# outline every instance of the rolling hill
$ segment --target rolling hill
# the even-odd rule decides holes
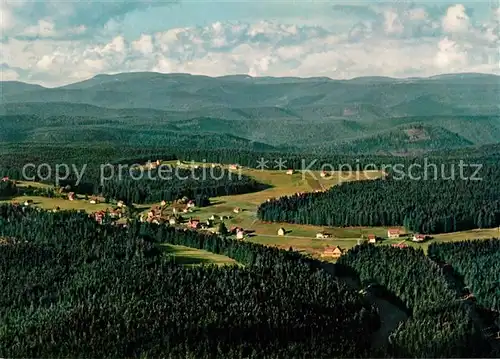
[[[333,80],[326,78],[255,78],[244,75],[225,76],[216,78],[183,74],[126,73],[113,75],[100,75],[84,81],[56,88],[49,88],[17,82],[1,82],[0,140],[4,142],[103,142],[152,145],[171,143],[185,143],[190,146],[196,146],[202,141],[214,139],[211,145],[223,143],[224,136],[232,136],[226,144],[265,147],[323,148],[357,153],[370,152],[408,152],[463,147],[500,142],[500,120],[499,113],[500,77],[494,75],[472,74],[444,75],[427,78],[394,79],[383,77],[368,77],[349,80]],[[431,138],[407,143],[404,131],[422,127]]]

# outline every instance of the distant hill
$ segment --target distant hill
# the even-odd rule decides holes
[[[271,147],[324,148],[355,152],[374,151],[399,152],[454,148],[500,142],[500,76],[477,74],[440,75],[429,78],[396,79],[384,77],[366,77],[349,80],[333,80],[326,78],[255,78],[245,75],[236,75],[213,78],[186,74],[126,73],[113,75],[100,75],[84,81],[56,88],[50,88],[18,82],[1,82],[0,127],[4,132],[0,137],[2,141],[58,140],[91,142],[108,141],[120,143],[141,139],[145,145],[155,143],[169,137],[204,140],[206,136],[220,138],[227,134],[236,139]],[[400,129],[421,126],[431,135],[431,141],[417,141],[408,147],[400,136]]]

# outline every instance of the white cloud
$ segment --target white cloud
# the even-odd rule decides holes
[[[132,71],[184,72],[214,76],[238,73],[256,76],[328,76],[334,78],[346,78],[369,75],[402,76],[428,76],[446,72],[463,72],[467,71],[499,72],[498,35],[498,22],[493,21],[474,24],[462,5],[454,5],[438,16],[430,16],[426,9],[417,7],[408,8],[388,7],[378,9],[378,20],[359,21],[350,29],[343,31],[332,30],[327,27],[313,26],[283,25],[274,21],[261,21],[254,23],[232,22],[216,22],[205,27],[178,28],[154,33],[144,33],[136,38],[126,39],[122,33],[101,41],[87,39],[75,41],[57,41],[49,36],[33,41],[11,38],[3,43],[0,62],[29,74],[21,79],[48,85],[57,85],[87,78],[100,73],[112,73]],[[57,28],[46,24],[39,25],[37,31],[39,35],[57,32]]]
[[[4,68],[0,69],[0,81],[14,81],[19,79],[19,76],[17,72],[11,69],[2,69]]]
[[[151,35],[147,35],[143,34],[138,40],[132,42],[132,48],[135,50],[140,52],[144,54],[149,54],[153,52],[154,45],[153,44]]]
[[[460,32],[464,32],[469,30],[470,26],[470,19],[466,11],[465,6],[461,4],[457,4],[448,8],[446,14],[442,20],[442,26],[444,31],[449,33]]]
[[[7,5],[3,0],[1,3],[0,1],[0,32],[4,32],[12,27],[14,23],[13,18],[11,11]]]
[[[27,27],[22,34],[22,35],[27,36],[31,36],[48,37],[53,36],[56,34],[55,30],[55,26],[53,22],[48,19],[40,19],[37,24],[37,25]]]

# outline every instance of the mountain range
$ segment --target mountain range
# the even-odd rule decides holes
[[[266,149],[279,148],[339,151],[353,153],[390,153],[405,154],[447,148],[456,148],[500,142],[500,76],[470,73],[418,78],[398,79],[383,77],[365,77],[348,80],[334,80],[327,78],[291,78],[253,77],[242,75],[211,77],[182,74],[124,73],[113,75],[98,75],[88,80],[56,88],[50,88],[19,82],[1,82],[0,127],[0,142],[47,142],[54,143],[83,142],[87,143],[100,142],[150,146],[167,145],[182,145],[198,147],[224,146]]]

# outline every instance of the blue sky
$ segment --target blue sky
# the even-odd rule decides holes
[[[325,76],[336,78],[379,75],[396,77],[423,76],[455,72],[476,72],[499,73],[499,12],[497,2],[405,1],[380,2],[376,1],[213,1],[206,0],[169,2],[152,0],[122,1],[2,0],[0,26],[2,46],[0,54],[1,80],[17,80],[53,86],[79,81],[101,73],[113,73],[133,71],[184,72],[214,76],[239,73],[255,76]]]

